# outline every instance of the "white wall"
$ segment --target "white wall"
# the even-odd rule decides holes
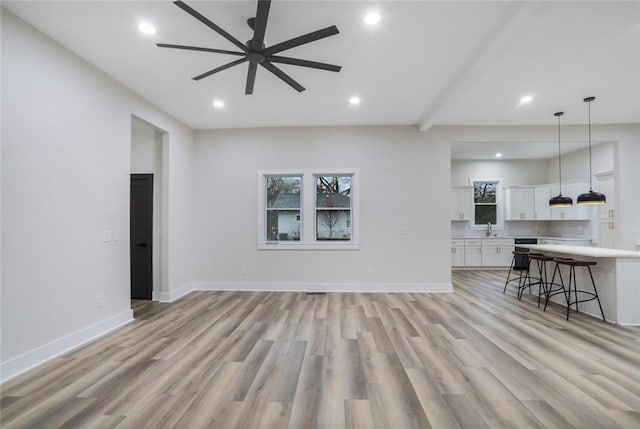
[[[2,253],[3,257],[1,334],[2,379],[6,378],[130,319],[129,244],[129,185],[131,150],[131,114],[135,115],[165,130],[169,135],[169,183],[167,187],[168,238],[167,243],[169,289],[176,292],[188,284],[190,240],[191,174],[193,136],[191,130],[135,95],[7,11],[2,9]],[[103,242],[104,230],[120,232],[120,241]]]
[[[562,155],[562,182],[572,180],[589,180],[589,153],[588,148],[567,153]],[[615,155],[614,151],[616,142],[604,142],[599,144],[592,146],[592,173],[595,175],[601,173],[613,171],[615,167],[614,163],[615,159]],[[548,162],[548,174],[547,183],[557,183],[559,174],[558,167],[558,156],[551,158]]]
[[[546,183],[547,167],[547,160],[451,160],[451,186],[469,186],[469,178],[498,178],[503,179],[503,186],[506,187],[542,183]]]
[[[283,283],[292,288],[302,288],[309,283],[321,284],[323,288],[370,289],[382,284],[389,290],[403,289],[410,285],[426,288],[450,287],[449,252],[445,251],[449,246],[449,192],[440,192],[441,184],[450,182],[450,162],[448,142],[429,139],[428,134],[419,132],[416,127],[329,127],[322,128],[259,129],[204,131],[196,133],[195,171],[197,183],[195,210],[195,224],[198,231],[193,253],[202,256],[196,271],[199,280],[210,287],[231,288],[260,288],[275,282]],[[360,250],[304,250],[298,251],[260,250],[256,249],[257,201],[257,171],[264,169],[360,169]],[[407,228],[408,234],[396,234],[397,226]]]

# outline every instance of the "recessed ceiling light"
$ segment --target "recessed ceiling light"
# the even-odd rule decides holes
[[[500,154],[499,152],[494,155],[498,158],[499,158],[503,156],[501,152]]]
[[[213,105],[216,108],[220,109],[224,107],[224,102],[220,100],[214,100]]]
[[[355,96],[354,96],[349,99],[349,103],[353,105],[357,105],[360,104],[361,101],[359,97]]]
[[[520,100],[520,103],[524,103],[523,104],[531,102],[533,100],[533,96],[529,95],[525,95],[527,96],[523,96]]]
[[[138,29],[142,32],[146,34],[155,34],[156,32],[156,30],[154,26],[148,23],[144,22],[138,25]]]
[[[378,23],[381,19],[380,15],[379,14],[374,12],[369,12],[364,18],[364,22],[369,25],[374,25]]]

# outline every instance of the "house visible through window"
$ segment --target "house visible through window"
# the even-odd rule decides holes
[[[351,240],[351,190],[352,176],[316,176],[316,239],[333,241],[340,240]]]
[[[499,181],[473,181],[474,195],[474,213],[475,225],[485,225],[489,223],[495,226],[498,222],[498,201],[497,194]]]
[[[301,189],[301,177],[297,176],[266,176],[266,241],[300,241],[300,236],[301,200],[300,201]]]
[[[356,194],[358,187],[358,169],[330,171],[262,171],[258,172],[259,186],[258,249],[312,249],[316,248],[331,249],[358,249],[358,203]]]

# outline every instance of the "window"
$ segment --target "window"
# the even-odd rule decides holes
[[[340,241],[351,239],[351,190],[352,176],[316,176],[316,240]]]
[[[473,181],[474,195],[474,220],[475,225],[486,225],[489,223],[495,225],[499,223],[498,214],[498,181]]]
[[[259,171],[258,240],[258,249],[358,249],[358,202],[356,193],[358,188],[358,171],[355,169],[343,170],[289,172],[277,171]]]
[[[300,241],[301,198],[301,176],[267,176],[265,181],[266,185],[266,241]]]

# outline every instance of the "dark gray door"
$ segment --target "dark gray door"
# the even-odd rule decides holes
[[[131,298],[151,300],[153,287],[152,278],[152,237],[153,215],[153,174],[132,174],[130,190],[130,250],[131,272]]]

